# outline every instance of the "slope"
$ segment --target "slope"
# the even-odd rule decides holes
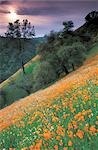
[[[31,59],[35,56],[36,52],[36,45],[42,42],[43,40],[43,38],[35,38],[30,40],[28,39],[21,39],[21,49],[20,51],[19,45],[19,41],[16,39],[7,38],[3,37],[0,37],[0,83],[2,82],[12,75],[23,66],[21,65],[22,61],[22,59],[24,64],[25,64]]]
[[[31,150],[42,149],[48,149],[46,150],[52,149],[71,150],[69,149],[84,150],[82,149],[91,150],[94,146],[94,150],[98,149],[97,139],[98,141],[98,131],[97,127],[98,123],[97,120],[98,116],[97,112],[98,98],[98,55],[88,60],[81,68],[67,76],[58,81],[53,85],[47,88],[48,89],[41,90],[17,102],[16,102],[0,111],[0,143],[2,143],[0,148],[16,148],[17,150],[22,149],[26,149],[30,148]]]
[[[1,96],[0,101],[1,103],[0,108],[4,107],[5,105],[9,105],[15,101],[19,99],[28,95],[28,93],[26,91],[25,86],[28,85],[28,88],[32,83],[32,73],[36,66],[37,65],[39,56],[36,56],[28,62],[25,66],[25,70],[26,74],[24,76],[22,69],[19,69],[16,73],[0,84]],[[24,89],[23,87],[24,85]]]
[[[21,98],[25,97],[29,95],[33,92],[34,92],[33,85],[34,84],[33,77],[34,71],[36,71],[36,66],[37,66],[39,62],[38,59],[39,61],[38,57],[40,56],[37,56],[28,63],[25,66],[25,68],[26,74],[24,75],[21,69],[8,79],[0,85],[1,93],[2,91],[0,100],[1,102],[1,108],[5,107],[5,106],[9,105],[15,101],[20,99]],[[98,54],[98,44],[96,45],[89,51],[88,50],[87,57],[91,57],[93,54],[93,56],[97,54]]]

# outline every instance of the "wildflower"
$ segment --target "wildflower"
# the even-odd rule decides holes
[[[22,150],[27,150],[26,146],[25,148],[20,149]],[[10,150],[11,150],[11,149],[10,148]]]
[[[57,132],[56,130],[57,134],[60,134],[62,136],[66,135],[64,133],[64,128],[62,126],[58,125]]]
[[[34,147],[36,147],[31,145],[29,148],[30,150],[34,150]]]
[[[55,145],[54,148],[56,150],[58,150],[58,145]]]
[[[63,144],[63,142],[61,140],[59,144],[60,144],[61,147]]]
[[[81,140],[83,138],[84,134],[85,133],[81,130],[78,130],[76,134],[76,136],[78,136]]]
[[[56,140],[60,141],[59,140],[62,138],[60,136],[56,136]]]
[[[63,150],[68,150],[68,148],[66,147],[64,147]]]
[[[90,127],[90,132],[95,133],[96,132],[96,128],[93,126]]]
[[[73,138],[73,133],[74,132],[70,131],[69,130],[68,135],[70,138]]]
[[[33,149],[30,150],[40,150],[42,145],[42,140],[38,140],[36,144],[33,148]]]
[[[46,140],[50,140],[48,139],[52,138],[52,135],[49,130],[48,132],[47,130],[47,132],[43,134],[43,136]]]
[[[87,133],[88,131],[88,126],[85,126],[84,129]]]
[[[72,129],[73,127],[72,123],[69,123],[68,126],[68,130]]]
[[[73,144],[71,140],[68,141],[68,146],[72,146]]]
[[[57,122],[59,119],[60,118],[54,117],[52,118],[52,122]]]

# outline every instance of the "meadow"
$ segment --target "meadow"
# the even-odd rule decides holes
[[[84,66],[80,67],[79,69],[58,81],[54,84],[47,88],[39,91],[21,100],[16,102],[0,111],[0,148],[1,150],[5,149],[10,150],[97,150],[98,148],[98,109],[97,111],[98,105],[98,54],[85,62]]]

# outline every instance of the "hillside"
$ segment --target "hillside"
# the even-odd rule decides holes
[[[15,148],[16,150],[25,149],[38,150],[42,149],[51,150],[69,150],[73,149],[80,150],[92,150],[92,146],[96,150],[98,149],[98,128],[97,130],[98,123],[97,119],[98,119],[97,109],[98,101],[98,55],[97,55],[85,62],[84,66],[83,66],[76,71],[72,73],[58,81],[53,85],[43,90],[41,90],[25,98],[20,100],[5,108],[0,111],[0,149],[7,148],[5,149],[11,148]]]
[[[36,71],[36,68],[39,62],[39,56],[37,56],[35,57],[25,65],[25,69],[26,73],[24,76],[22,69],[19,70],[13,75],[5,81],[0,85],[1,92],[0,103],[1,101],[0,106],[1,104],[0,108],[2,108],[13,103],[14,101],[19,100],[19,99],[27,96],[34,92],[33,88],[34,82],[32,78]],[[87,54],[87,58],[89,58],[96,55],[97,53],[98,55],[98,45],[94,46],[91,50],[89,50]],[[27,91],[28,90],[30,91]]]
[[[4,82],[0,85],[1,92],[2,90],[3,92],[3,96],[2,98],[2,94],[0,99],[1,101],[1,109],[6,103],[6,105],[10,105],[11,103],[24,97],[27,96],[31,93],[34,92],[32,86],[34,84],[32,78],[33,75],[31,75],[35,73],[33,72],[36,72],[36,67],[39,62],[38,61],[38,56],[37,56],[25,65],[25,69],[26,73],[25,75],[23,74],[22,69],[21,69],[12,76],[9,78]],[[96,54],[98,54],[98,47],[97,45],[94,47],[88,52],[87,57],[91,57],[93,53],[93,57]],[[30,93],[29,92],[25,90],[29,89],[29,87],[31,87],[30,89]]]
[[[31,58],[35,56],[36,52],[35,53],[36,45],[43,41],[43,38],[35,38],[31,40],[25,40],[25,43],[23,39],[21,39],[22,46],[22,50],[20,53],[19,46],[19,41],[16,39],[12,39],[8,38],[0,37],[0,83],[5,80],[12,75],[23,66],[21,64],[22,58],[25,65]]]
[[[79,35],[85,40],[87,39],[89,42],[93,41],[93,37],[94,39],[97,35],[98,37],[98,26],[97,28],[98,25],[94,24],[89,24],[88,26],[86,22],[85,24],[84,24],[80,27],[77,29],[76,29],[75,33],[77,33]]]

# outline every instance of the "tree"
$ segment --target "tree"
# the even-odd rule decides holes
[[[82,43],[78,42],[74,43],[70,46],[62,46],[60,50],[59,50],[57,54],[59,55],[57,56],[61,59],[60,60],[65,67],[66,65],[67,70],[69,68],[73,68],[71,69],[75,70],[75,68],[81,66],[82,65],[84,60],[85,60],[85,50],[86,52],[84,45]]]
[[[44,61],[42,62],[40,62],[36,69],[36,70],[33,75],[33,78],[34,84],[33,88],[35,91],[46,86],[50,83],[54,81],[56,79],[56,75],[55,71],[51,65],[52,64],[47,63],[49,62]]]
[[[93,11],[89,13],[85,18],[87,24],[94,24],[98,25],[98,11]]]
[[[52,30],[48,36],[46,37],[47,39],[48,44],[49,43],[53,43],[55,41],[57,34],[57,33]]]
[[[63,30],[64,32],[68,32],[72,30],[71,29],[75,26],[74,25],[72,21],[64,21],[63,23],[64,29]]]
[[[13,23],[9,23],[7,33],[6,31],[5,36],[10,38],[14,38],[18,39],[18,43],[19,51],[21,52],[23,49],[22,44],[25,45],[23,44],[25,39],[30,39],[34,37],[35,35],[35,31],[34,26],[32,26],[30,22],[29,23],[27,19],[26,19],[21,23],[20,24],[20,20],[17,20]],[[24,75],[25,73],[24,63],[23,56],[21,56],[21,57],[21,63],[23,71]]]

